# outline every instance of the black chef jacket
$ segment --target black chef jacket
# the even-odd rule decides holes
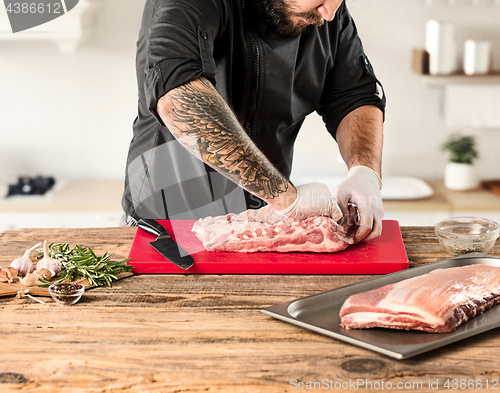
[[[364,51],[353,20],[344,2],[338,9],[334,19],[320,27],[312,26],[298,36],[290,37],[279,36],[259,18],[259,13],[252,1],[234,0],[146,0],[138,42],[136,62],[139,98],[138,115],[132,127],[134,132],[128,155],[124,195],[122,201],[124,211],[133,218],[176,219],[192,219],[261,207],[264,203],[258,198],[247,193],[193,156],[177,142],[156,112],[157,101],[170,90],[202,76],[208,78],[233,110],[247,133],[259,148],[285,177],[290,177],[294,142],[305,117],[315,111],[321,115],[330,134],[334,137],[339,123],[349,112],[363,105],[374,105],[385,111],[385,97],[381,86]]]

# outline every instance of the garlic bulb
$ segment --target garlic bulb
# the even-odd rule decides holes
[[[37,265],[36,269],[37,273],[42,269],[50,270],[50,271],[54,272],[54,275],[60,272],[61,268],[61,264],[60,261],[49,256],[47,248],[47,240],[45,240],[43,244],[44,257],[37,263]]]
[[[34,271],[34,265],[30,258],[31,252],[41,244],[42,243],[38,243],[38,244],[29,249],[26,250],[23,256],[16,259],[11,262],[10,266],[15,268],[18,272],[19,275],[24,276]]]
[[[0,269],[0,281],[12,283],[17,276],[18,272],[15,268],[9,266],[9,267],[4,268]]]
[[[27,287],[33,286],[37,283],[38,279],[38,276],[36,272],[34,270],[33,272],[29,273],[24,277],[19,279],[20,283],[25,286],[29,286]]]

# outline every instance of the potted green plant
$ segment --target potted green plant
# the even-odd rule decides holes
[[[468,190],[477,188],[479,184],[475,169],[474,162],[478,157],[478,151],[477,151],[474,137],[455,134],[449,136],[445,143],[441,146],[443,151],[449,152],[449,161],[446,166],[445,171],[445,186],[450,189],[455,190]]]

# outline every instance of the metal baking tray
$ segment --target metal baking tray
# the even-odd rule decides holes
[[[430,333],[410,330],[406,331],[383,328],[361,329],[345,329],[340,326],[339,312],[342,305],[347,298],[354,294],[374,289],[392,283],[427,273],[438,268],[449,268],[477,264],[491,265],[500,269],[500,258],[480,253],[473,253],[460,256],[386,275],[355,284],[275,305],[262,310],[263,313],[284,321],[345,342],[377,352],[396,359],[406,359],[489,330],[500,326],[500,306],[495,307],[459,326],[455,331],[447,333]]]

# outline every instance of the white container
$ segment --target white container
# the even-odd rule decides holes
[[[477,188],[479,184],[474,165],[470,164],[460,163],[448,162],[445,168],[445,187],[452,190],[471,190]]]
[[[426,50],[429,54],[429,71],[431,75],[447,75],[457,71],[457,45],[454,38],[454,28],[453,24],[447,23],[443,23],[433,20],[429,20],[426,25]]]
[[[486,74],[490,71],[491,67],[491,43],[487,41],[482,41],[466,40],[464,48],[464,71],[466,75]]]

